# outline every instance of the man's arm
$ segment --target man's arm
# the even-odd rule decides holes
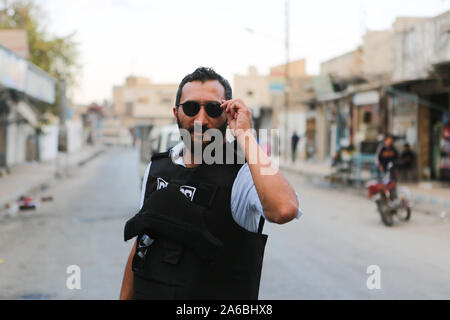
[[[129,300],[133,299],[133,281],[132,262],[135,252],[137,244],[137,240],[136,240],[130,254],[125,268],[122,285],[120,296],[120,300]],[[142,183],[141,194],[140,209],[142,209],[145,198],[146,186],[151,166],[151,161],[145,171]]]
[[[133,281],[132,262],[135,252],[137,243],[137,239],[134,245],[129,256],[125,269],[123,279],[120,296],[120,300],[131,300],[134,298],[133,293]]]
[[[225,112],[230,127],[246,157],[259,198],[263,207],[265,217],[271,221],[280,224],[287,223],[297,216],[299,206],[295,192],[290,184],[284,177],[279,170],[272,164],[270,159],[260,147],[251,131],[252,125],[252,116],[250,111],[240,99],[235,100],[223,101],[222,107],[226,107]]]
[[[289,182],[287,181],[278,168],[275,168],[270,159],[258,144],[251,130],[236,136],[238,143],[244,152],[248,163],[255,187],[257,191],[266,218],[275,223],[281,224],[289,222],[297,216],[299,206],[295,192]]]

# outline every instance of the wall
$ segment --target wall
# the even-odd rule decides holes
[[[382,31],[367,31],[363,38],[363,43],[362,47],[361,60],[362,63],[361,68],[362,74],[368,76],[386,76],[386,78],[390,78],[394,70],[395,56],[394,39],[395,39],[393,30],[386,30]]]
[[[66,121],[67,135],[67,151],[68,153],[72,153],[77,151],[82,148],[83,142],[83,129],[82,122],[80,121],[68,120]]]
[[[58,125],[48,125],[41,128],[43,132],[39,137],[39,153],[41,161],[47,161],[56,159],[58,154]]]
[[[294,61],[293,61],[288,64],[288,72],[290,77],[301,77],[306,76],[306,63],[305,59],[299,59]],[[286,64],[282,64],[271,68],[270,70],[270,74],[273,75],[280,75],[284,76],[285,74],[286,68]]]
[[[395,67],[393,77],[393,81],[403,81],[416,79],[427,78],[433,69],[433,64],[450,61],[450,11],[433,18],[421,20],[415,23],[407,23],[403,24],[397,23],[394,24],[395,32]]]
[[[321,74],[333,74],[338,75],[341,77],[349,77],[361,74],[361,57],[362,51],[361,46],[355,50],[350,52],[321,63]]]
[[[28,35],[26,30],[18,29],[11,29],[9,30],[0,30],[0,43],[7,48],[20,56],[25,59],[29,59],[29,54]]]
[[[316,146],[317,150],[316,155],[317,156],[316,160],[321,162],[325,161],[326,155],[327,133],[326,113],[324,108],[323,105],[320,105],[317,110],[317,115],[316,130],[317,134],[316,141]]]
[[[171,123],[173,116],[172,109],[175,105],[176,94],[178,88],[178,84],[153,84],[150,79],[139,77],[128,77],[123,86],[115,86],[113,89],[115,114],[121,119],[122,125],[129,127],[133,127],[137,124]]]
[[[247,75],[241,75],[237,74],[234,76],[234,80],[233,97],[241,99],[245,102],[247,106],[253,109],[264,106],[270,106],[269,80],[267,75],[259,75],[255,67],[250,67]]]
[[[7,128],[7,137],[6,142],[7,146],[6,155],[6,160],[7,166],[12,166],[24,163],[26,160],[26,148],[27,136],[35,134],[35,130],[31,126],[26,123],[22,122],[23,123],[11,123]],[[10,119],[16,119],[17,115],[13,113]]]

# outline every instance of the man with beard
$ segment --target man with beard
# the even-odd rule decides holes
[[[252,114],[241,99],[232,99],[232,92],[228,81],[211,69],[202,67],[185,77],[180,83],[173,112],[184,141],[167,152],[153,155],[143,183],[140,212],[127,222],[124,233],[125,241],[138,236],[125,268],[120,299],[257,299],[262,265],[267,235],[262,234],[264,220],[282,225],[301,215],[298,196],[279,170],[266,170],[274,167],[252,133]],[[213,163],[204,156],[211,143],[220,144],[212,153]],[[234,141],[227,141],[225,133],[228,125],[234,136]],[[209,133],[214,129],[221,134]],[[197,160],[197,150],[202,152]],[[244,161],[238,160],[241,154]]]

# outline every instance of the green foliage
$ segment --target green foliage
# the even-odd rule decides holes
[[[57,80],[66,79],[68,85],[73,86],[77,84],[77,77],[82,68],[79,62],[78,44],[75,40],[75,32],[65,36],[58,36],[50,35],[47,31],[47,27],[44,22],[47,19],[41,7],[34,0],[0,0],[0,29],[24,29],[28,32],[28,36],[30,55],[30,61],[57,79]],[[57,102],[50,108],[53,113],[57,114]]]

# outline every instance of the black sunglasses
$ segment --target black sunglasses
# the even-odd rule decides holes
[[[223,112],[223,108],[221,108],[221,103],[217,102],[208,102],[203,105],[207,114],[211,117],[213,118],[217,118],[221,116]],[[197,115],[200,110],[201,105],[199,102],[195,101],[188,101],[178,105],[183,107],[183,111],[187,116],[192,117],[196,115]]]

